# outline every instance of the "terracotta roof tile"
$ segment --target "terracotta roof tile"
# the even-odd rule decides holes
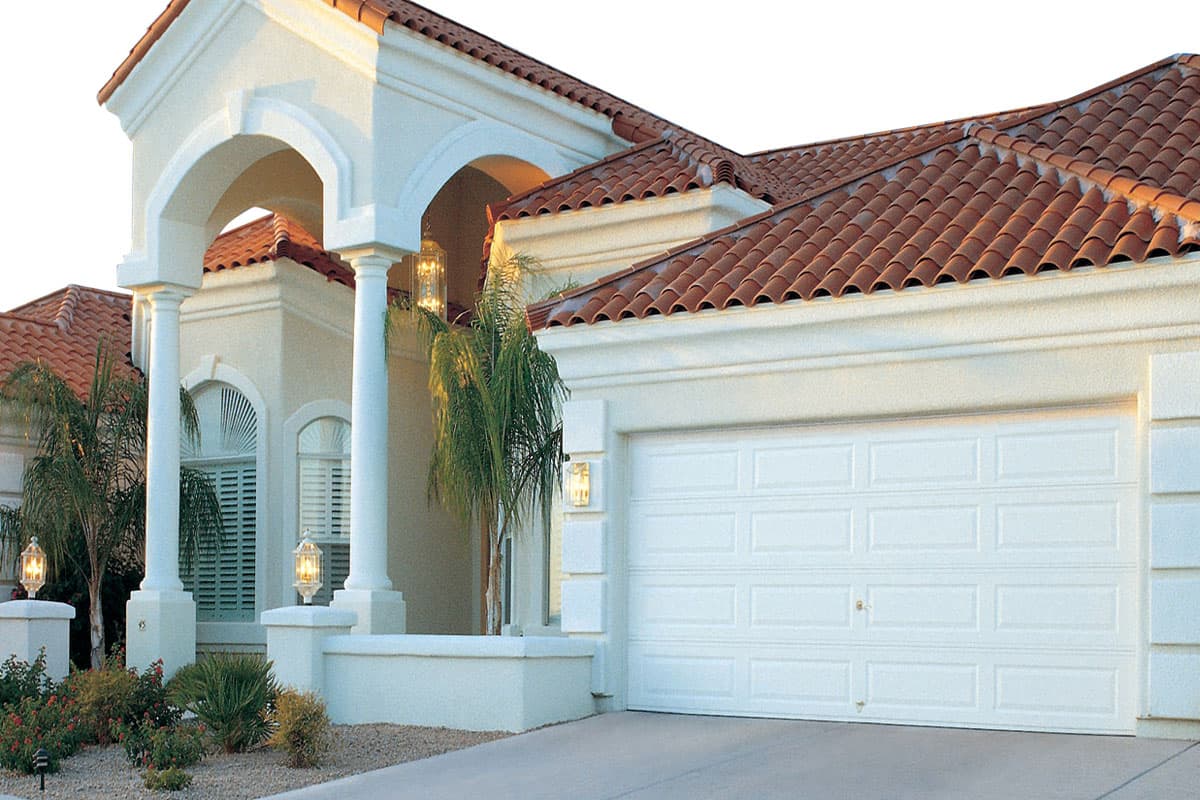
[[[131,295],[75,285],[69,286],[0,315],[0,377],[24,361],[44,361],[66,380],[73,390],[82,395],[88,391],[94,370],[97,348],[103,341],[114,358],[117,371],[130,377],[139,376],[129,359],[128,352],[131,339]]]
[[[327,280],[354,288],[354,273],[350,266],[322,248],[315,238],[289,218],[271,214],[222,234],[212,244],[204,256],[203,267],[205,274],[276,260],[280,258],[288,258],[325,276]]]
[[[353,269],[334,254],[324,250],[319,242],[296,222],[280,215],[270,214],[222,234],[210,246],[204,257],[203,268],[205,273],[213,273],[287,258],[324,276],[327,280],[353,289],[355,285]],[[471,310],[454,303],[448,303],[448,314],[450,319],[462,322],[469,320]],[[389,298],[393,300],[407,293],[397,289],[389,289]]]
[[[536,328],[794,300],[862,293],[1108,265],[1200,250],[1200,74],[1193,56],[1181,56],[1155,64],[1062,103],[951,124],[946,123],[758,156],[789,172],[797,187],[817,186],[791,202],[563,296],[529,307],[529,321]],[[696,264],[706,265],[705,280],[697,281]]]

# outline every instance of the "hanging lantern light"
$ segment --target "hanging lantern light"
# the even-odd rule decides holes
[[[37,537],[33,536],[29,544],[20,554],[21,582],[29,594],[30,598],[35,598],[37,593],[46,582],[47,566],[46,554],[38,544]]]
[[[412,276],[411,281],[413,305],[427,310],[445,319],[447,310],[446,262],[448,253],[433,239],[427,222],[422,240],[420,252],[410,257],[412,265]]]
[[[294,549],[294,563],[296,582],[292,585],[301,596],[305,604],[311,604],[312,598],[322,585],[321,576],[321,559],[322,551],[310,538],[310,531],[306,529],[303,533],[301,543]]]

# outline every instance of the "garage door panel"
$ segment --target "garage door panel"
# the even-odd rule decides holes
[[[896,441],[874,442],[868,445],[869,461],[869,476],[867,488],[894,489],[900,487],[914,489],[977,485],[981,480],[981,456],[982,442],[978,437],[956,438],[944,439],[923,439],[912,441]]]
[[[855,445],[849,443],[803,446],[762,447],[751,449],[754,468],[752,488],[756,490],[777,491],[784,490],[796,492],[827,491],[834,488],[851,489],[854,483]]]
[[[1138,510],[1133,416],[1082,411],[836,427],[654,436],[635,439],[630,450],[635,478],[652,469],[679,469],[680,459],[699,458],[694,485],[650,481],[634,489],[629,522],[629,706],[651,710],[1025,729],[1128,733],[1135,719],[1137,626]]]
[[[868,585],[866,589],[866,625],[869,635],[879,632],[904,635],[908,637],[934,632],[957,631],[978,632],[980,627],[979,586],[975,584],[953,584],[942,581],[923,584],[895,585]]]

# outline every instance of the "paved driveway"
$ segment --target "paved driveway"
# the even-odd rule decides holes
[[[1120,800],[1195,797],[1200,789],[1200,744],[1181,741],[650,714],[630,712],[604,715],[276,796],[290,800],[353,800],[501,798],[591,800],[606,798],[819,798],[823,800],[921,799]]]

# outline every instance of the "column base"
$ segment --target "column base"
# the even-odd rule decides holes
[[[386,590],[344,590],[335,591],[330,607],[356,613],[358,622],[351,630],[351,634],[402,634],[406,632],[406,606],[401,592]]]
[[[131,668],[144,669],[156,660],[163,659],[164,680],[169,678],[181,667],[194,662],[196,653],[196,607],[190,592],[176,591],[138,590],[132,593],[126,607],[126,665]]]

